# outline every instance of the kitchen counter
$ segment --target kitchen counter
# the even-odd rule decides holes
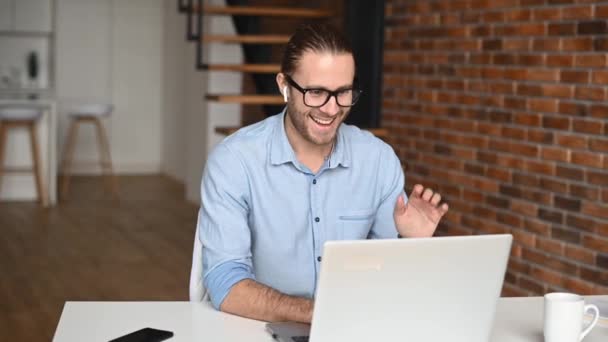
[[[56,100],[49,97],[42,97],[38,99],[31,100],[24,96],[0,97],[0,107],[18,105],[39,107],[45,111],[37,126],[38,141],[41,155],[44,180],[49,196],[49,202],[51,206],[57,203],[57,110]],[[18,174],[4,173],[2,181],[2,186],[0,190],[0,200],[35,200],[36,194],[33,175],[27,174]],[[18,131],[13,134],[9,132],[9,138],[6,145],[5,167],[16,167],[31,166],[31,154],[26,131]]]
[[[20,97],[16,98],[12,97],[7,97],[5,98],[0,95],[0,106],[14,105],[37,106],[46,107],[53,106],[57,103],[54,99],[45,97],[36,99],[28,99],[25,97]]]

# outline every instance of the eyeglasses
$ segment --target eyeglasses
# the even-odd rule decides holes
[[[361,90],[352,88],[339,89],[335,91],[331,91],[323,88],[303,88],[292,79],[289,75],[285,75],[285,78],[289,84],[303,94],[303,101],[306,106],[316,108],[324,106],[332,96],[336,98],[336,103],[341,107],[351,107],[357,102],[362,92]]]

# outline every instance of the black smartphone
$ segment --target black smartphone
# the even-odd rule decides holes
[[[174,336],[173,332],[169,331],[162,330],[150,328],[144,328],[128,334],[109,341],[110,342],[158,342],[166,340]]]

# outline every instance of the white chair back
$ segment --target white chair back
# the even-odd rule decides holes
[[[199,237],[199,229],[197,223],[196,234],[195,232],[191,271],[190,277],[189,290],[190,302],[199,302],[205,300],[207,297],[206,289],[204,288],[203,281],[202,248],[202,244]],[[200,215],[199,218],[200,221]]]

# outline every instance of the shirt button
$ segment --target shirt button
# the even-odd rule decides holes
[[[320,218],[318,217],[316,217],[315,220],[315,222],[320,222]]]
[[[318,256],[317,259],[318,262],[321,262],[322,261],[322,257],[320,256]]]
[[[314,178],[312,183],[315,184],[317,183],[317,180],[315,179]]]

